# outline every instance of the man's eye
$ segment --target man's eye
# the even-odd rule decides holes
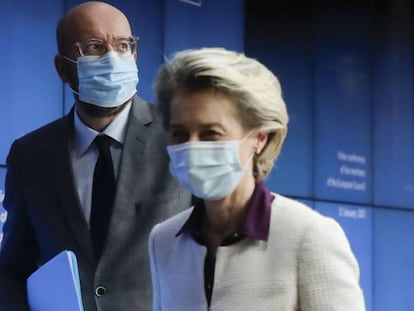
[[[120,52],[129,52],[130,50],[130,46],[128,42],[126,41],[121,41],[117,43],[117,51]]]
[[[185,142],[187,139],[188,141],[188,133],[184,131],[178,130],[174,130],[170,131],[170,140],[176,143]]]
[[[83,48],[83,51],[85,55],[93,55],[102,51],[104,48],[103,44],[98,42],[92,42],[94,43],[90,43],[86,44]]]

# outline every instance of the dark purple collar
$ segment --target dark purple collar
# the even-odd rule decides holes
[[[246,212],[246,218],[238,231],[223,240],[223,245],[231,244],[237,241],[242,237],[247,237],[254,240],[262,240],[267,241],[269,234],[271,207],[274,197],[265,186],[263,182],[258,182],[256,186]],[[200,199],[195,202],[194,208],[188,219],[177,233],[176,237],[185,232],[190,233],[196,240],[202,244],[204,244],[201,230],[204,217],[205,217],[205,206],[203,200]]]

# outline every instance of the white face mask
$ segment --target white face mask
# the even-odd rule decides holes
[[[232,192],[240,182],[253,155],[248,160],[243,168],[239,158],[239,140],[233,140],[231,141],[202,141],[188,142],[181,144],[168,146],[167,150],[170,157],[170,173],[177,178],[179,182],[193,194],[198,197],[207,200],[216,200],[224,198]]]

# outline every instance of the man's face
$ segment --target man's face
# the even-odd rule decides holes
[[[118,37],[127,37],[131,36],[131,31],[129,23],[125,16],[118,10],[110,6],[100,3],[94,3],[77,7],[69,13],[65,22],[65,28],[64,43],[65,49],[62,55],[75,61],[81,54],[78,44],[93,38],[99,39],[103,41],[107,51],[114,49],[114,43]],[[76,92],[78,89],[78,85],[77,64],[62,57],[57,62],[61,62],[61,70],[58,69],[59,74],[64,82],[67,82]]]

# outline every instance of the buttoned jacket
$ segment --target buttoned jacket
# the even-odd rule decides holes
[[[276,196],[272,204],[269,236],[267,241],[246,238],[234,244],[218,247],[216,255],[214,281],[211,304],[208,308],[204,288],[204,262],[207,251],[205,246],[198,244],[188,232],[176,235],[189,217],[191,210],[185,211],[154,227],[150,235],[149,249],[154,290],[154,311],[226,311],[230,310],[247,311],[327,311],[365,311],[364,299],[359,283],[359,267],[346,236],[339,224],[333,219],[322,215],[299,202],[277,194],[272,194]]]
[[[65,249],[71,250],[77,255],[84,307],[85,311],[146,311],[151,309],[151,283],[147,248],[148,234],[153,225],[190,206],[190,194],[183,190],[168,171],[168,156],[165,149],[166,135],[161,121],[153,105],[134,96],[129,117],[119,170],[114,206],[108,232],[106,246],[99,261],[95,258],[87,222],[84,217],[74,182],[69,153],[69,143],[73,130],[73,109],[68,115],[18,139],[12,145],[7,160],[6,193],[3,205],[9,214],[4,229],[4,237],[0,254],[0,311],[27,311],[25,280],[37,267]]]

